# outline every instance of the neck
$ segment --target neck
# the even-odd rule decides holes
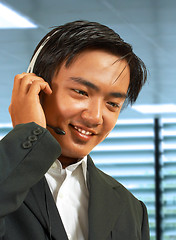
[[[75,163],[76,163],[82,159],[74,158],[72,158],[61,155],[58,159],[61,163],[63,168],[67,168],[66,167]]]

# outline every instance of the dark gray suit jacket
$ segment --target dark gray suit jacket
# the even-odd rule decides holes
[[[44,175],[55,160],[61,153],[60,146],[47,130],[33,123],[17,125],[0,143],[0,236],[0,240],[64,240],[68,239],[59,214]],[[146,208],[144,204],[138,200],[118,182],[95,167],[90,157],[88,157],[88,170],[89,204],[88,218],[89,220],[89,240],[149,240],[148,218]]]

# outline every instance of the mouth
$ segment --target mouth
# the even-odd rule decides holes
[[[77,127],[75,125],[74,127],[76,130],[84,135],[89,136],[89,135],[93,135],[93,133],[85,130]]]
[[[82,127],[77,126],[73,125],[71,125],[77,132],[86,137],[92,136],[96,134],[93,130],[89,130]]]

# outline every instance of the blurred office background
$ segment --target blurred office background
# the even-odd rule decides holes
[[[136,53],[146,64],[149,71],[148,82],[143,89],[136,103],[133,108],[129,107],[122,112],[115,128],[106,140],[94,149],[91,155],[95,161],[96,165],[122,183],[148,206],[151,240],[176,240],[176,25],[176,0],[170,0],[54,0],[5,0],[0,2],[0,134],[1,138],[12,128],[8,111],[13,83],[13,79],[16,74],[26,71],[28,65],[35,46],[44,35],[48,32],[50,27],[63,24],[70,21],[82,19],[93,21],[97,21],[110,27],[119,33],[127,42],[131,43]],[[12,16],[9,10],[3,7],[13,10]]]

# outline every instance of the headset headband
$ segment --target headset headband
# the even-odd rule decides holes
[[[38,56],[40,53],[42,49],[49,40],[54,34],[58,32],[58,31],[59,30],[55,31],[52,35],[48,36],[40,46],[36,52],[35,53],[33,57],[34,58],[32,58],[27,70],[27,73],[32,73],[34,68],[35,63],[38,57]]]

